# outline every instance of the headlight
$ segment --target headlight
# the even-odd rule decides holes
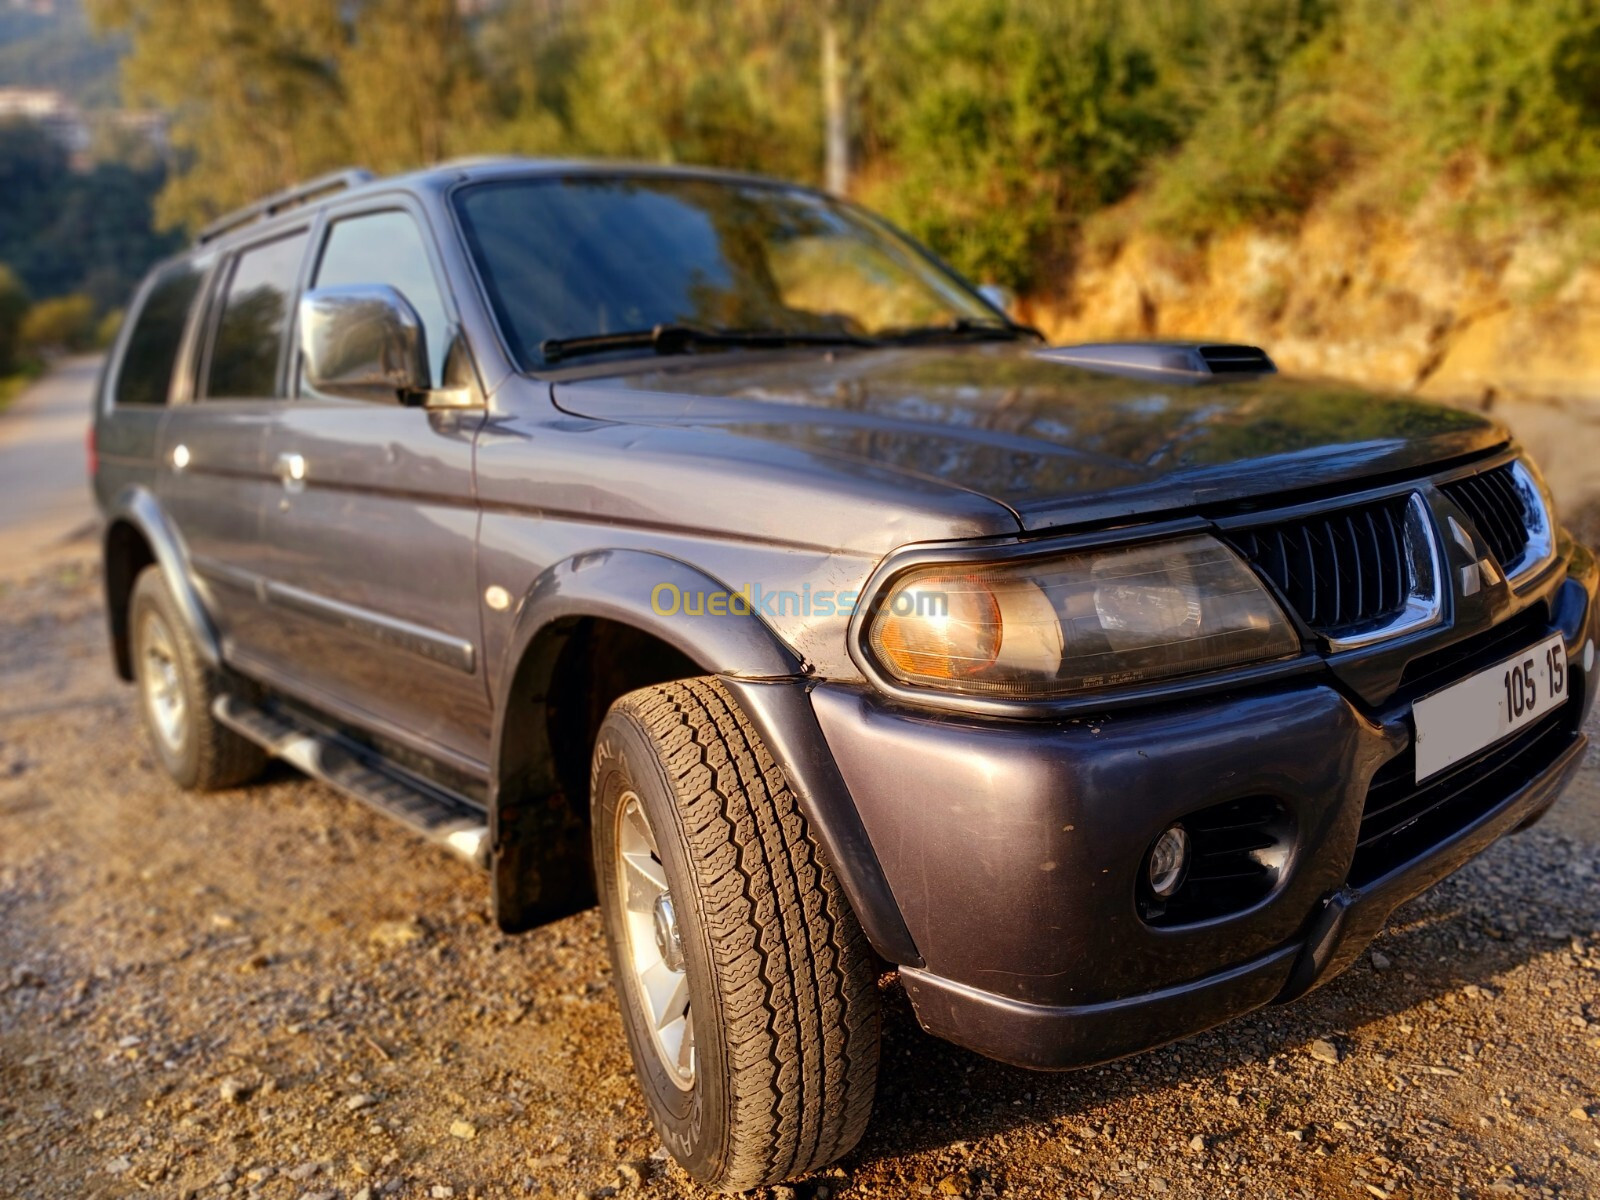
[[[888,675],[900,683],[1003,699],[1037,699],[1111,688],[1295,655],[1300,641],[1278,605],[1243,560],[1215,539],[1201,535],[1128,547],[1011,563],[916,568],[899,577],[875,609],[866,637],[873,656]]]
[[[1554,500],[1544,477],[1531,458],[1524,456],[1512,463],[1512,478],[1524,505],[1529,541],[1521,561],[1515,565],[1515,579],[1522,580],[1540,571],[1553,559],[1556,549],[1556,529]]]

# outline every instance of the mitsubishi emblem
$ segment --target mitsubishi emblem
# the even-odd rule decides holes
[[[1463,597],[1474,595],[1484,586],[1493,587],[1503,582],[1504,578],[1498,567],[1488,554],[1480,554],[1472,536],[1452,515],[1446,517],[1452,539],[1476,561],[1458,569],[1460,593]]]

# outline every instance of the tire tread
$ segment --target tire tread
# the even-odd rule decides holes
[[[783,773],[728,690],[713,677],[655,686],[623,697],[616,708],[634,720],[657,747],[673,787],[697,880],[725,1018],[732,1080],[727,1157],[714,1184],[731,1191],[775,1183],[823,1166],[855,1146],[870,1116],[878,1063],[879,1009],[874,958],[836,879],[824,862]]]
[[[146,566],[135,582],[129,605],[134,614],[142,603],[156,606],[171,634],[190,705],[189,735],[194,743],[194,756],[179,784],[197,791],[221,790],[245,783],[259,775],[268,760],[265,750],[217,721],[210,710],[215,699],[229,691],[225,679],[203,660],[159,566]]]

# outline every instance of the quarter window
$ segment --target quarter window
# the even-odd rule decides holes
[[[391,210],[337,220],[332,224],[313,286],[324,287],[383,284],[397,289],[415,309],[423,326],[429,370],[433,387],[442,387],[444,366],[451,335],[449,320],[421,230],[411,215],[403,211]]]
[[[280,356],[307,235],[303,232],[247,249],[238,256],[226,291],[211,350],[206,391],[207,398],[272,398],[281,394],[277,385]]]
[[[176,362],[190,309],[199,290],[203,272],[194,261],[184,261],[165,268],[157,277],[133,321],[124,351],[114,392],[114,402],[118,405],[160,406],[167,403],[176,369]]]

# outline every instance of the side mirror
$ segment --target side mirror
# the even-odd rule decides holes
[[[392,403],[420,403],[431,387],[425,333],[419,316],[403,294],[386,284],[317,288],[304,293],[299,304],[299,337],[306,385],[326,395]]]

